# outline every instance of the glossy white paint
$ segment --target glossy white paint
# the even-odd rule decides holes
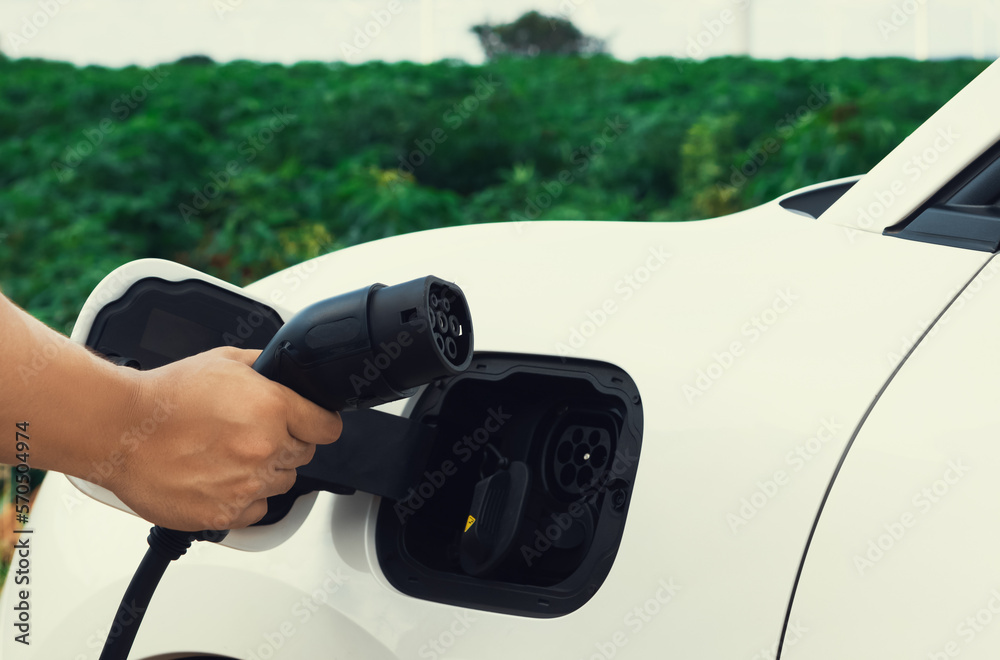
[[[858,658],[996,658],[1000,649],[1000,526],[1000,424],[997,401],[1000,390],[1000,342],[996,339],[1000,316],[1000,263],[994,258],[917,348],[877,402],[849,452],[821,516],[806,562],[791,614],[810,630],[781,657],[791,659]]]

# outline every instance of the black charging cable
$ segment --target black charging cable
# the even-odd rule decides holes
[[[126,660],[153,594],[168,565],[188,551],[194,541],[222,541],[229,532],[225,530],[215,531],[185,532],[154,526],[147,539],[150,546],[128,586],[120,604],[99,660]]]

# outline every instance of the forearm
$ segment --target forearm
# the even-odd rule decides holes
[[[0,368],[3,372],[0,394],[0,462],[11,464],[15,463],[15,424],[28,421],[31,439],[28,463],[31,467],[57,471],[100,482],[115,468],[113,457],[139,396],[139,373],[132,370],[114,366],[41,323],[0,295]]]

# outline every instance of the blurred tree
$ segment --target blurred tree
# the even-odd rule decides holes
[[[208,66],[216,64],[211,57],[201,54],[195,54],[181,57],[175,63],[179,65],[187,65]]]
[[[569,21],[563,18],[546,16],[536,11],[529,11],[510,24],[492,25],[488,23],[474,26],[470,29],[479,39],[488,60],[494,60],[503,56],[512,56],[533,57],[543,53],[550,54],[575,55],[600,53],[604,52],[605,44],[603,40],[585,35]]]

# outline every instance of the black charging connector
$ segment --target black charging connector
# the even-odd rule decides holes
[[[394,286],[375,285],[317,303],[303,309],[278,330],[253,366],[257,372],[290,388],[330,411],[355,411],[367,421],[363,428],[373,433],[391,433],[384,442],[366,442],[363,436],[348,433],[349,418],[345,413],[345,434],[335,443],[318,447],[312,462],[300,469],[296,485],[287,495],[269,499],[268,523],[281,518],[298,495],[320,489],[347,494],[356,490],[399,497],[425,453],[428,436],[417,427],[401,429],[398,418],[366,409],[413,395],[419,387],[435,379],[458,374],[470,365],[473,352],[473,334],[470,310],[462,290],[432,275]],[[148,537],[150,547],[130,584],[115,619],[117,634],[110,634],[99,660],[126,660],[142,618],[128,615],[130,611],[144,612],[167,565],[186,551],[194,540],[222,541],[228,531],[182,532],[154,527]]]
[[[302,310],[278,331],[253,366],[255,370],[329,410],[362,409],[408,397],[420,386],[436,378],[457,374],[467,368],[472,358],[472,335],[471,316],[464,296],[458,287],[432,276],[389,287],[379,284],[314,304]]]

